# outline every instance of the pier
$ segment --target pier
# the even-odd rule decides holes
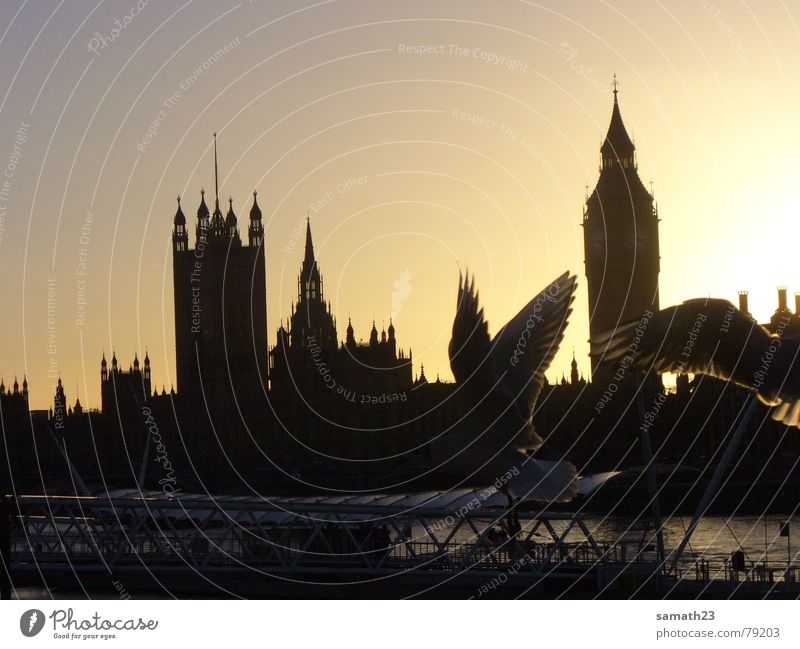
[[[650,546],[627,543],[604,543],[595,539],[584,515],[543,511],[509,514],[502,494],[463,489],[449,492],[265,498],[190,496],[171,497],[161,492],[120,491],[93,497],[26,495],[17,498],[10,525],[9,553],[13,586],[102,590],[122,582],[127,592],[200,597],[399,597],[404,596],[474,598],[507,597],[714,597],[795,596],[799,593],[796,570],[774,564],[714,565],[703,560],[668,571]]]

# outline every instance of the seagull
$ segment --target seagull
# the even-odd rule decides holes
[[[592,337],[590,354],[605,363],[620,363],[629,371],[647,371],[703,374],[733,382],[754,392],[760,401],[772,408],[771,417],[788,425],[800,428],[800,335],[783,337],[771,333],[752,318],[725,299],[698,298],[649,314],[637,321],[632,321]]]
[[[576,494],[576,469],[570,462],[537,460],[530,455],[544,442],[534,429],[532,418],[535,405],[545,380],[544,376],[561,343],[570,314],[577,280],[567,272],[549,284],[491,339],[483,310],[479,305],[474,277],[460,276],[457,306],[449,349],[450,365],[465,407],[463,416],[453,429],[432,442],[430,450],[431,457],[443,472],[481,486],[493,485],[508,497],[510,508],[524,499],[542,502],[568,502]]]

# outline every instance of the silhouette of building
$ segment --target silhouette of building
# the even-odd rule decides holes
[[[635,147],[623,123],[617,97],[618,93],[615,79],[612,115],[606,137],[601,148],[600,174],[595,188],[587,200],[583,218],[585,265],[589,299],[590,335],[615,328],[620,323],[640,319],[646,311],[658,309],[659,304],[658,283],[660,264],[657,209],[652,196],[644,186],[638,174]],[[592,380],[596,383],[599,358],[592,359]]]
[[[412,385],[412,355],[397,349],[396,329],[390,318],[388,330],[378,331],[374,320],[367,344],[357,342],[352,322],[348,320],[345,341],[339,341],[335,319],[331,312],[331,303],[325,300],[323,280],[314,252],[310,218],[307,223],[304,257],[298,279],[298,297],[286,326],[280,325],[275,346],[271,351],[270,370],[271,392],[285,396],[297,393],[306,398],[354,402],[375,397],[383,402],[409,390]]]
[[[104,353],[101,362],[101,407],[103,413],[137,412],[149,399],[151,392],[151,370],[149,354],[145,355],[142,369],[137,354],[134,355],[134,361],[127,371],[120,370],[115,351],[112,355],[111,369],[109,370]]]
[[[29,392],[27,378],[28,377],[24,376],[21,391],[17,378],[15,377],[12,389],[7,390],[3,380],[0,378],[0,411],[4,419],[11,417],[13,418],[26,417],[29,412]]]
[[[266,284],[264,229],[255,191],[253,195],[247,245],[242,243],[232,198],[225,218],[220,209],[218,191],[216,137],[215,138],[215,197],[213,214],[209,212],[202,189],[197,215],[195,246],[190,247],[186,220],[179,197],[173,231],[173,261],[177,391],[180,398],[200,401],[207,404],[212,413],[249,406],[263,398],[267,383]]]

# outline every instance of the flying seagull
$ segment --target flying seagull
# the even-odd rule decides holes
[[[432,457],[446,473],[461,477],[471,474],[470,481],[485,486],[495,484],[508,497],[510,506],[514,499],[547,502],[567,502],[575,495],[575,467],[568,462],[536,460],[530,454],[539,448],[543,441],[533,428],[532,417],[535,405],[544,383],[544,376],[562,341],[574,298],[576,278],[565,272],[534,298],[491,339],[474,283],[468,274],[459,279],[457,307],[449,349],[450,365],[465,406],[464,415],[452,431],[435,440],[431,449]]]
[[[620,326],[616,329],[598,334],[591,339],[591,355],[600,358],[603,363],[622,363],[628,371],[647,371],[703,374],[730,381],[753,391],[761,402],[772,407],[771,418],[800,428],[800,336],[795,335],[784,338],[770,332],[725,299],[699,298],[690,300]]]

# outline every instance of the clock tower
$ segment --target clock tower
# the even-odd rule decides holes
[[[600,175],[596,187],[587,200],[583,217],[585,264],[589,299],[590,335],[594,335],[614,328],[629,321],[641,319],[648,310],[657,311],[659,303],[658,280],[660,265],[657,210],[652,196],[645,187],[638,175],[634,145],[623,123],[617,97],[618,91],[615,77],[612,116],[606,137],[601,149]],[[597,359],[592,360],[592,382],[604,379],[598,375]]]

